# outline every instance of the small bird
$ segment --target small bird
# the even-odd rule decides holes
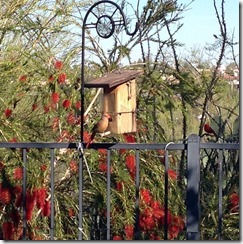
[[[92,132],[91,137],[89,142],[87,143],[86,148],[87,149],[94,139],[94,138],[97,132],[98,133],[103,133],[107,130],[109,122],[111,119],[111,115],[107,113],[103,113],[102,116],[102,117],[94,126],[92,130]]]
[[[217,134],[215,132],[207,122],[205,125],[204,123],[204,131],[209,134],[213,134],[216,138],[217,136]]]

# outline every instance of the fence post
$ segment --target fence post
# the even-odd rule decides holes
[[[186,198],[187,218],[186,222],[187,234],[187,240],[199,240],[199,225],[200,211],[199,194],[200,172],[200,152],[199,150],[200,138],[199,136],[195,134],[191,134],[188,138],[187,143],[187,189]]]

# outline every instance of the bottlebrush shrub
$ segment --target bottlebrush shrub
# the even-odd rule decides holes
[[[136,234],[135,204],[136,200],[135,195],[139,192],[139,213],[138,226],[140,230],[139,238],[146,240],[157,240],[164,239],[164,221],[165,213],[164,190],[164,158],[165,152],[161,150],[139,151],[140,156],[139,187],[136,192],[136,174],[137,164],[134,150],[111,150],[111,168],[107,168],[107,150],[103,149],[85,151],[84,155],[87,162],[81,170],[79,166],[80,152],[72,149],[55,149],[54,178],[55,239],[64,240],[76,240],[79,234],[78,225],[79,211],[78,207],[79,177],[78,168],[83,172],[83,238],[88,240],[93,239],[106,239],[107,198],[107,172],[111,173],[111,239],[118,240],[133,240]],[[13,76],[10,80],[2,79],[8,92],[2,94],[3,99],[12,111],[4,111],[8,107],[3,107],[0,117],[2,124],[0,136],[2,141],[21,142],[31,141],[38,142],[80,142],[80,112],[81,108],[79,82],[77,75],[80,71],[66,68],[59,64],[51,70],[45,70],[47,64],[43,64],[35,74],[19,80],[20,74],[16,74],[16,82],[12,82]],[[50,223],[50,151],[46,149],[29,149],[27,153],[27,186],[26,197],[29,203],[26,207],[27,227],[26,238],[31,240],[40,239],[49,239]],[[17,149],[0,149],[0,182],[1,186],[0,203],[1,214],[0,223],[0,233],[4,233],[3,239],[12,239],[17,240],[22,238],[23,218],[22,172],[23,166],[23,150]],[[168,236],[170,240],[185,240],[185,194],[186,172],[183,167],[180,177],[176,174],[181,166],[180,153],[170,155],[168,199]],[[217,239],[217,211],[218,205],[216,201],[218,194],[218,171],[217,159],[212,157],[212,161],[206,160],[210,164],[203,167],[201,181],[203,191],[201,195],[202,212],[201,235],[202,240]],[[235,158],[232,152],[225,163],[229,168],[224,175],[230,176],[228,182],[225,178],[223,206],[223,212],[224,238],[237,239],[239,235],[239,213],[237,196],[233,195],[233,185],[237,183],[238,168],[239,162],[233,160]],[[141,118],[138,122],[138,132],[117,136],[116,140],[130,143],[141,142],[150,142],[152,137],[149,128],[151,123],[144,123]],[[99,114],[95,107],[85,118],[84,142],[89,141],[91,129]],[[86,89],[85,94],[85,101],[93,99],[92,89]],[[114,139],[96,136],[95,142],[110,142]],[[69,97],[72,104],[62,102]],[[211,173],[214,163],[216,171]],[[161,141],[167,141],[161,135]],[[39,74],[44,69],[44,74]],[[240,187],[236,184],[236,190]]]
[[[135,218],[136,184],[135,186],[136,170],[137,165],[134,152],[129,150],[122,150],[122,155],[120,151],[112,151],[111,158],[111,165],[109,170],[107,167],[107,150],[97,150],[97,155],[93,152],[90,160],[96,162],[100,162],[96,165],[90,165],[91,170],[95,172],[95,184],[90,185],[92,194],[94,197],[92,206],[96,206],[94,219],[100,219],[99,225],[100,229],[99,234],[94,231],[90,233],[92,239],[106,238],[106,233],[101,231],[103,228],[106,229],[107,208],[106,201],[106,174],[110,169],[111,179],[111,221],[112,240],[134,240],[136,232],[135,224],[136,224]],[[164,240],[165,209],[164,202],[164,166],[157,157],[152,157],[158,153],[152,151],[145,153],[141,152],[140,157],[140,177],[139,200],[139,215],[138,226],[140,230],[139,238],[143,240]],[[184,232],[185,228],[185,206],[182,197],[182,192],[177,185],[177,181],[174,176],[175,172],[173,171],[172,177],[169,177],[169,195],[168,199],[169,203],[168,216],[168,239],[172,240],[185,238]],[[134,136],[130,135],[124,138],[135,142]],[[90,221],[91,229],[95,227],[95,223]],[[91,199],[87,192],[85,199]],[[146,158],[153,158],[153,160],[146,160]]]
[[[22,153],[21,149],[15,151],[11,151],[8,162],[9,164],[2,162],[3,166],[0,171],[1,175],[0,192],[0,208],[2,212],[0,223],[0,230],[3,234],[3,240],[18,240],[23,238],[23,188],[22,186],[23,168],[17,164]],[[49,222],[48,218],[50,214],[49,188],[45,186],[46,182],[45,178],[48,177],[41,169],[42,163],[38,163],[34,166],[30,159],[30,163],[27,167],[27,182],[25,195],[26,197],[26,204],[25,208],[26,212],[26,218],[28,230],[26,233],[26,239],[36,239],[35,233],[33,236],[32,227],[34,231],[37,225],[43,230],[42,235],[47,234],[49,230],[48,223]],[[27,152],[31,158],[36,153],[32,150],[28,150]]]

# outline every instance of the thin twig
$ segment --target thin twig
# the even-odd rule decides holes
[[[84,117],[88,114],[91,108],[98,96],[101,91],[102,88],[99,88],[96,94],[93,99],[89,105],[87,109],[84,113]]]

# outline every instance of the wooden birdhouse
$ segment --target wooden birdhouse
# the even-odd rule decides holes
[[[107,130],[114,134],[120,134],[132,132],[136,132],[136,77],[142,74],[142,71],[134,70],[124,70],[122,71],[118,71],[111,73],[87,83],[86,82],[84,86],[87,88],[103,88],[103,92],[100,98],[101,106],[101,112],[108,112],[112,116],[112,120],[109,124],[109,126]]]

